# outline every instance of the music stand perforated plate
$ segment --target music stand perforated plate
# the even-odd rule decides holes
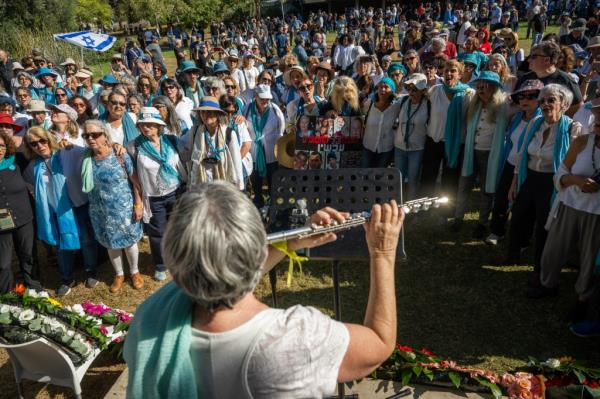
[[[271,204],[269,210],[269,220],[274,221],[270,226],[271,231],[280,231],[289,228],[278,221],[280,214],[289,214],[296,205],[297,199],[306,199],[309,215],[326,206],[350,213],[356,212],[369,211],[373,204],[388,202],[393,199],[402,204],[402,181],[400,171],[395,168],[349,168],[333,170],[299,170],[279,169],[274,174],[271,186]],[[310,250],[310,258],[318,260],[367,260],[369,256],[364,235],[364,229],[358,227],[338,233],[338,241]],[[403,231],[398,246],[397,257],[405,258]]]

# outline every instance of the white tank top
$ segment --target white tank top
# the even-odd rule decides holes
[[[562,197],[562,202],[569,207],[589,213],[600,215],[600,191],[593,193],[583,193],[577,185],[567,187]],[[595,147],[594,141],[595,135],[589,134],[586,146],[578,155],[575,162],[571,168],[571,174],[592,177],[595,173],[593,165],[595,163],[597,169],[600,168],[600,148]],[[592,154],[594,157],[594,162],[592,162]]]

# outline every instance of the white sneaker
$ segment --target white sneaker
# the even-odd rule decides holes
[[[485,243],[489,245],[497,245],[498,243],[503,237],[492,233],[485,239]]]

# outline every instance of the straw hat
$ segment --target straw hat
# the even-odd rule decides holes
[[[295,65],[286,70],[283,77],[284,81],[287,86],[291,86],[294,84],[291,80],[291,73],[295,71],[299,72],[305,77],[307,76],[303,68],[297,65]]]
[[[148,123],[153,123],[162,126],[166,126],[165,122],[161,118],[159,111],[154,107],[142,107],[138,116],[138,120],[136,125]]]
[[[76,62],[71,58],[69,57],[67,58],[66,58],[64,62],[59,65],[64,66],[72,65],[77,66]]]

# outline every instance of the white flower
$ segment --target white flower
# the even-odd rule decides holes
[[[83,308],[80,304],[75,304],[69,309],[80,316],[85,316],[85,312]]]
[[[51,329],[56,331],[57,330],[62,328],[63,326],[59,321],[53,318],[49,317],[44,317],[43,320],[44,324],[48,325]]]
[[[18,319],[20,321],[29,321],[34,319],[36,315],[34,311],[30,309],[25,309],[27,310],[24,310],[19,314]]]
[[[10,307],[9,306],[4,304],[0,306],[0,313],[9,313],[10,309]]]
[[[560,367],[561,363],[560,360],[553,358],[549,358],[549,359],[542,363],[548,367],[555,369],[559,367]]]
[[[38,298],[39,296],[36,290],[32,289],[27,289],[26,292],[26,296],[28,296],[34,298]]]
[[[38,297],[43,298],[49,298],[49,294],[45,291],[41,291],[38,293]]]
[[[75,333],[73,330],[67,330],[66,332],[67,336],[72,337],[74,337]]]

